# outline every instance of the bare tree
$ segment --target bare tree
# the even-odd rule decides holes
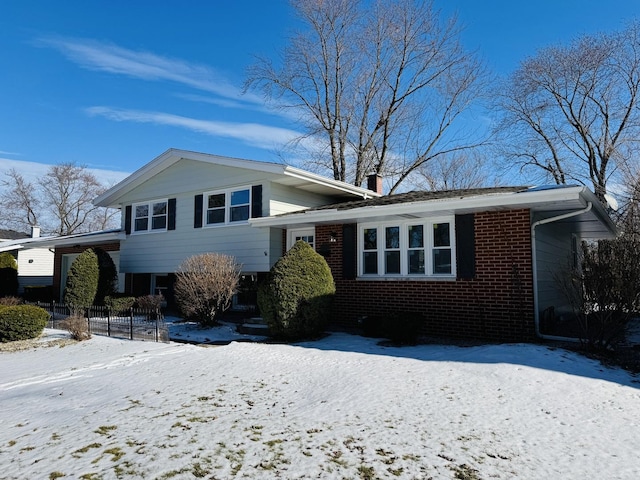
[[[370,172],[394,178],[391,193],[416,170],[440,155],[474,148],[483,142],[474,132],[457,128],[460,117],[483,92],[485,74],[484,67],[470,54],[464,51],[458,40],[460,31],[455,18],[443,23],[430,1],[406,0],[368,2],[351,0],[293,0],[293,6],[307,29],[292,36],[278,66],[266,58],[261,58],[249,71],[246,88],[258,88],[280,105],[297,111],[306,129],[305,137],[298,139],[298,144],[305,142],[316,155],[316,162],[330,170],[335,179],[360,185]]]
[[[638,152],[640,128],[638,105],[640,82],[640,24],[632,24],[623,31],[605,35],[583,36],[567,46],[555,46],[541,50],[537,55],[522,62],[519,68],[500,89],[498,96],[502,119],[497,130],[502,136],[501,144],[505,157],[522,168],[533,166],[558,184],[574,182],[591,184],[597,196],[603,201],[607,190],[607,183],[618,167],[623,165]]]
[[[416,174],[411,183],[419,189],[423,190],[426,189],[434,191],[441,190],[451,190],[477,188],[485,186],[489,183],[492,183],[484,168],[484,160],[481,156],[471,152],[464,152],[458,155],[442,155],[416,170]]]
[[[216,323],[216,315],[228,308],[233,295],[236,293],[239,281],[240,267],[236,262],[234,257],[222,254],[212,253],[206,253],[187,258],[181,263],[176,272],[175,297],[183,313],[190,318],[194,318],[204,325],[212,325]]]
[[[117,210],[93,206],[92,200],[106,189],[85,167],[69,163],[50,166],[47,172],[33,183],[26,181],[24,176],[14,169],[4,173],[6,178],[1,184],[6,188],[0,199],[3,216],[0,220],[1,225],[19,230],[23,230],[34,225],[40,225],[45,233],[60,235],[66,235],[104,229],[117,226]]]
[[[5,173],[6,179],[0,183],[6,189],[0,198],[0,204],[3,213],[0,222],[4,227],[18,230],[23,230],[25,226],[39,225],[39,218],[36,212],[41,208],[36,194],[36,190],[33,184],[25,180],[23,176],[15,169],[11,169]]]

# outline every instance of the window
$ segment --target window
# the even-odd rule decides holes
[[[167,229],[168,211],[168,204],[167,200],[162,200],[160,201],[153,201],[148,203],[136,204],[133,207],[134,212],[133,225],[133,232],[162,231]]]
[[[419,223],[407,222],[379,225],[359,225],[359,274],[365,276],[387,276],[426,277],[449,276],[455,275],[455,250],[453,230],[453,218],[436,219]]]
[[[315,226],[314,228],[294,229],[288,230],[287,247],[287,251],[299,240],[305,241],[307,243],[315,250]]]
[[[204,213],[205,220],[205,224],[210,226],[222,224],[241,222],[245,222],[250,218],[251,196],[251,189],[247,188],[232,190],[217,192],[213,192],[205,194],[205,203],[206,209]]]

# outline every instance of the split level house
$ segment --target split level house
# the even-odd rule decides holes
[[[382,196],[380,177],[371,176],[365,189],[288,166],[170,149],[97,198],[96,205],[121,209],[123,222],[120,230],[61,240],[56,246],[54,290],[62,292],[66,271],[75,255],[89,246],[99,246],[112,253],[120,273],[120,290],[134,296],[161,292],[171,305],[176,269],[186,257],[211,251],[232,255],[242,267],[242,290],[234,300],[234,309],[255,308],[255,285],[296,240],[305,240],[328,261],[336,284],[336,299],[330,322],[340,327],[356,327],[364,317],[416,311],[424,317],[423,334],[516,341],[529,341],[537,336],[562,337],[562,324],[572,312],[558,284],[559,275],[577,266],[581,241],[615,237],[615,228],[605,208],[587,188],[580,186],[526,187],[499,187],[436,192],[412,192]]]

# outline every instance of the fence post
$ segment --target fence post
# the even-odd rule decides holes
[[[132,340],[134,339],[133,330],[133,320],[134,314],[133,307],[131,307],[130,310],[130,339]]]
[[[107,306],[107,311],[106,309],[107,315],[107,334],[110,338],[111,334],[110,325],[110,310]]]
[[[91,333],[90,314],[90,308],[87,308],[86,311],[87,325],[87,329],[89,336]]]
[[[55,300],[52,300],[50,306],[51,306],[52,316],[52,321],[55,321]]]
[[[156,316],[155,327],[155,341],[158,342],[159,342],[159,315]]]

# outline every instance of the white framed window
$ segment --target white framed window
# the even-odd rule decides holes
[[[310,228],[296,229],[292,229],[287,231],[287,251],[299,240],[306,241],[315,251],[315,227]]]
[[[438,277],[455,277],[455,253],[454,216],[418,221],[413,221],[373,224],[360,224],[358,228],[358,274],[363,277],[402,277],[415,278]]]
[[[251,187],[243,187],[241,188],[210,192],[204,194],[204,225],[209,226],[221,225],[246,222],[250,218],[251,204]]]
[[[138,203],[133,205],[132,231],[136,233],[141,233],[155,231],[166,231],[168,218],[168,200],[164,199],[143,203]]]

